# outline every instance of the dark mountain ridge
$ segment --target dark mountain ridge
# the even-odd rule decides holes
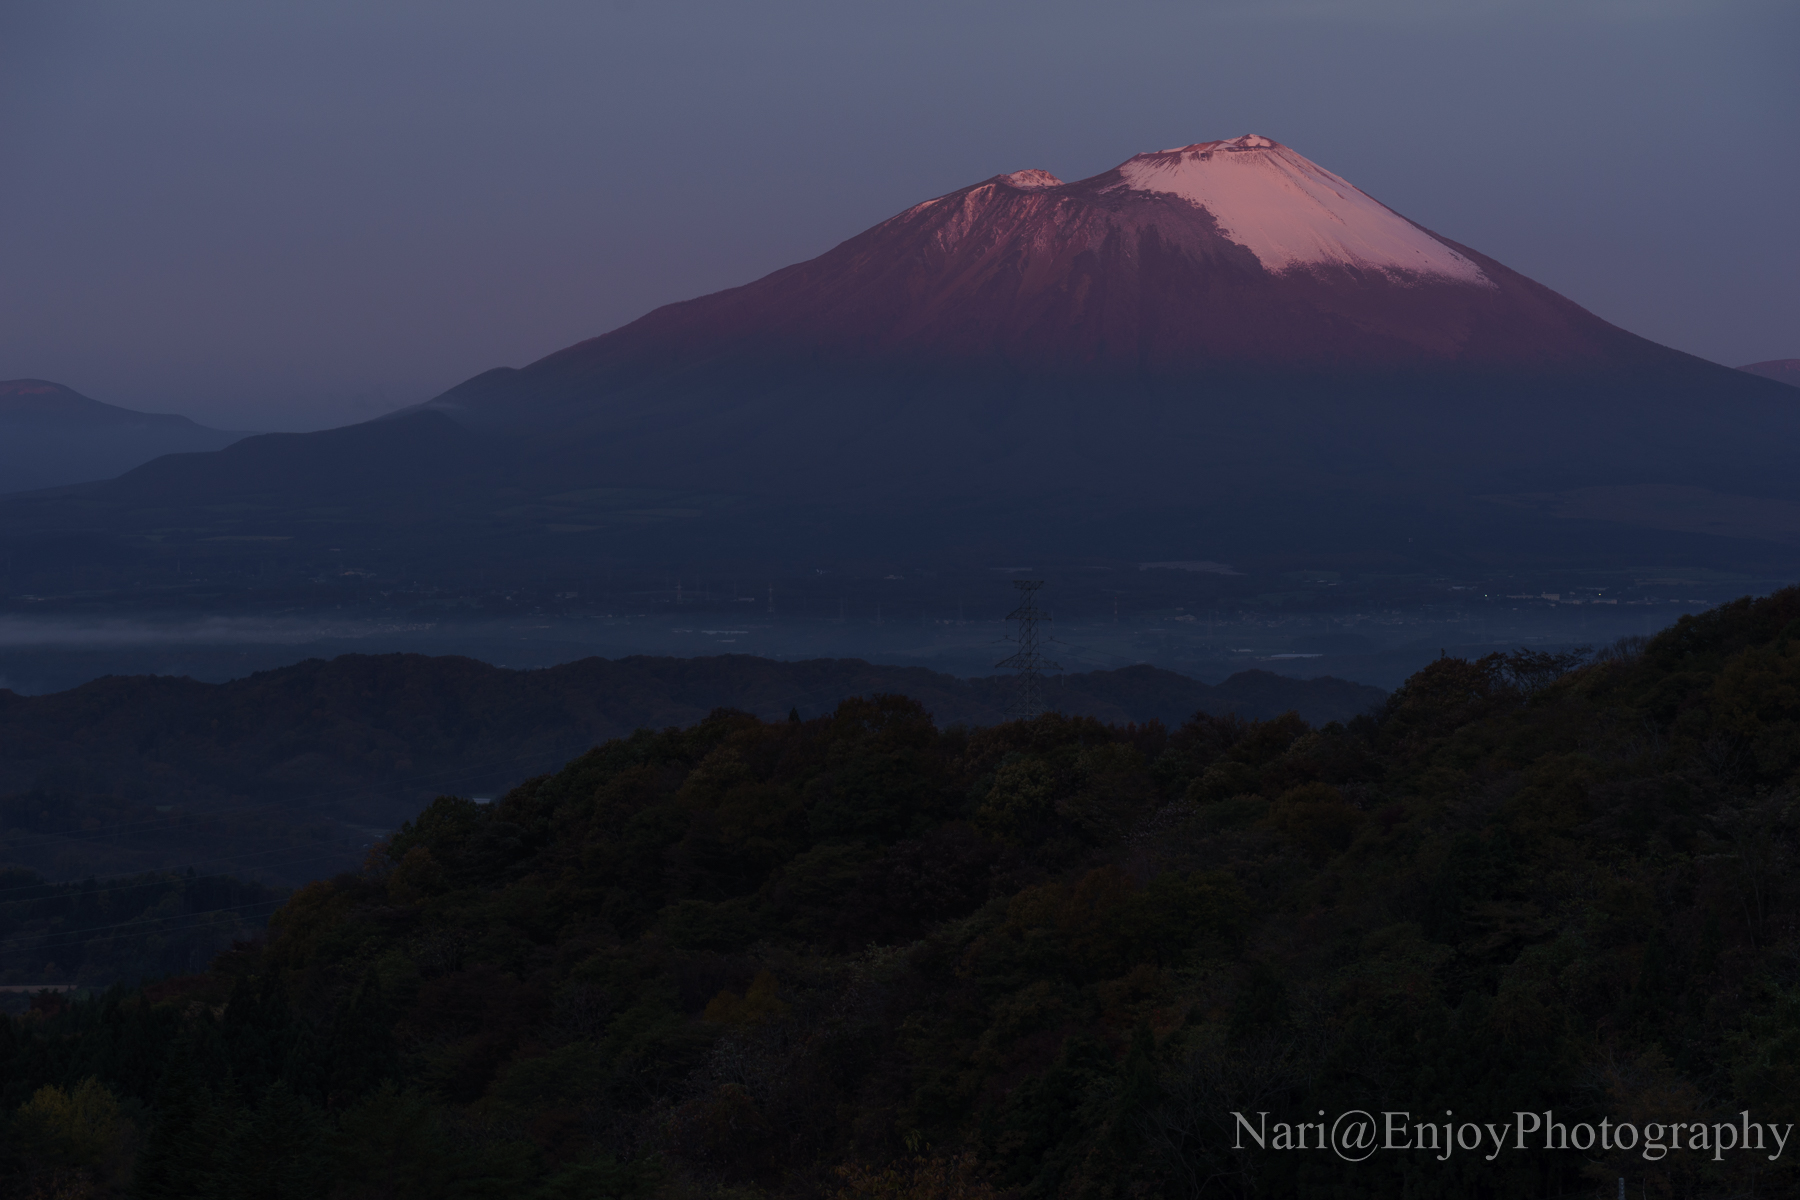
[[[60,384],[38,379],[0,380],[0,493],[23,491],[108,478],[166,453],[219,450],[245,436],[241,433],[211,429],[182,416],[139,412],[94,400]]]
[[[540,670],[508,670],[465,658],[394,654],[313,660],[218,685],[159,676],[107,677],[65,692],[27,698],[0,689],[0,860],[59,877],[184,866],[198,858],[274,847],[266,857],[240,863],[243,872],[295,883],[322,873],[320,854],[351,861],[372,830],[391,828],[439,793],[484,795],[636,729],[687,725],[722,707],[780,720],[793,709],[814,716],[848,697],[901,692],[917,699],[943,724],[989,725],[1005,720],[1015,695],[1010,677],[966,680],[921,668],[887,667],[854,660],[777,661],[750,657],[588,659]],[[1115,722],[1178,724],[1196,711],[1264,718],[1292,709],[1313,722],[1350,719],[1382,700],[1380,689],[1333,679],[1298,680],[1247,670],[1214,687],[1165,670],[1140,666],[1049,678],[1045,703],[1063,712]],[[90,818],[105,829],[90,835],[81,828]]]

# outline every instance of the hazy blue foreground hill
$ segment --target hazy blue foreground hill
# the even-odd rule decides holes
[[[207,970],[0,1019],[0,1195],[548,1200],[1171,1200],[1328,1197],[1505,1200],[1626,1195],[1717,1199],[1800,1195],[1800,891],[1792,868],[1800,849],[1800,588],[1723,607],[1587,661],[1530,652],[1435,660],[1369,715],[1312,730],[1291,714],[1258,723],[1200,713],[1172,729],[1052,715],[984,727],[940,726],[906,696],[856,697],[800,722],[730,712],[609,742],[484,804],[444,796],[386,840],[361,869],[299,889],[271,919],[268,938],[223,953]],[[1364,1160],[1295,1138],[1357,1112],[1395,1115]],[[1267,1143],[1237,1135],[1232,1112],[1256,1117]]]
[[[541,670],[510,670],[459,657],[396,654],[313,660],[218,685],[158,676],[106,677],[65,692],[28,698],[0,690],[0,866],[17,864],[60,879],[179,867],[201,862],[273,882],[302,882],[357,860],[360,850],[440,794],[489,795],[635,729],[689,725],[726,707],[772,719],[818,717],[852,695],[903,694],[918,700],[940,725],[992,725],[1006,719],[1016,685],[1007,677],[968,680],[924,669],[881,666],[855,660],[776,661],[749,656],[592,658]],[[1263,719],[1292,709],[1313,724],[1349,720],[1383,700],[1380,689],[1330,678],[1302,681],[1251,670],[1214,687],[1155,667],[1052,676],[1045,692],[1049,708],[1120,724],[1159,721],[1172,728],[1198,711]]]

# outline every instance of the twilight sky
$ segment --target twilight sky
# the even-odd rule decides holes
[[[0,0],[0,378],[47,377],[109,402],[241,429],[325,428],[426,399],[483,368],[522,364],[668,302],[738,284],[819,252],[916,202],[1001,172],[1039,166],[1069,180],[1103,171],[1136,152],[1255,131],[1279,139],[1426,226],[1493,256],[1636,333],[1730,365],[1800,353],[1800,5],[1782,0],[919,0],[531,0],[320,0],[278,5],[206,0]]]

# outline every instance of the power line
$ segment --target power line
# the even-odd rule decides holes
[[[1021,602],[1005,619],[1019,623],[1017,633],[1009,641],[1016,646],[1016,653],[995,664],[996,669],[1011,669],[1017,672],[1018,692],[1016,714],[1028,720],[1040,715],[1041,675],[1044,671],[1063,669],[1043,654],[1037,626],[1052,619],[1049,613],[1036,607],[1035,594],[1046,585],[1044,580],[1015,580],[1012,585],[1022,593]]]

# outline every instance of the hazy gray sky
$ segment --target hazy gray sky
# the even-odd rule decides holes
[[[316,0],[247,4],[234,0],[0,0],[0,376],[53,378],[99,399],[236,428],[319,428],[427,398],[486,367],[522,364],[668,302],[738,284],[814,254],[917,201],[1001,172],[1039,166],[1069,180],[1106,169],[1135,152],[1255,131],[1285,142],[1417,221],[1486,252],[1632,331],[1730,365],[1800,353],[1800,4],[1787,0],[1470,0],[959,2],[608,0]]]

